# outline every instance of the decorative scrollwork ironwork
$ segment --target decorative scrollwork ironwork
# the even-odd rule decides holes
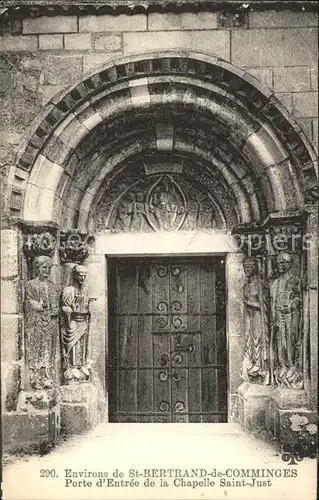
[[[163,329],[167,327],[169,323],[169,317],[168,317],[161,316],[156,318],[156,322],[158,326],[158,328]]]
[[[172,275],[177,276],[179,276],[181,272],[181,270],[179,266],[173,266],[172,269]]]
[[[172,302],[171,303],[171,311],[176,312],[177,312],[181,311],[182,307],[183,307],[181,302],[176,300]]]
[[[168,311],[168,303],[165,301],[160,301],[157,305],[157,310],[162,313],[167,313]]]
[[[174,406],[175,406],[175,411],[177,412],[181,412],[185,410],[185,403],[181,401],[177,401]]]
[[[183,326],[183,321],[181,317],[177,316],[175,316],[171,318],[171,322],[174,329],[179,330],[186,326],[184,324]]]
[[[168,380],[168,370],[164,370],[159,373],[159,380],[162,382],[164,382]]]
[[[169,358],[167,354],[162,354],[160,358],[160,363],[162,366],[166,366],[168,364]]]
[[[183,360],[182,355],[179,353],[173,353],[172,358],[172,362],[176,363],[177,364],[181,364]]]
[[[168,270],[167,266],[163,266],[165,265],[161,266],[157,269],[157,273],[159,277],[163,278],[163,277],[167,276],[168,272]]]
[[[170,406],[168,402],[166,401],[162,401],[159,406],[160,411],[167,412],[169,410]]]

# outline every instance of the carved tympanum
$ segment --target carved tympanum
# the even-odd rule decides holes
[[[55,371],[56,349],[58,333],[58,290],[55,284],[49,279],[52,265],[51,257],[45,256],[37,256],[34,260],[34,266],[36,277],[37,278],[27,281],[25,289],[25,325],[26,347],[26,360],[29,373],[29,382],[32,388],[37,390],[49,388],[53,387],[55,378]]]
[[[158,175],[150,175],[137,181],[132,185],[119,197],[109,213],[104,215],[104,207],[102,202],[97,215],[97,229],[108,229],[114,232],[136,232],[167,231],[209,229],[216,227],[215,212],[213,203],[208,193],[204,192],[201,187],[189,184],[177,174],[165,173]]]
[[[243,377],[254,383],[270,384],[269,344],[267,309],[268,293],[265,284],[260,275],[259,264],[257,259],[251,258],[246,258],[243,264],[246,280],[244,287],[244,310],[246,349],[243,365]]]
[[[90,364],[88,361],[88,342],[91,312],[90,311],[90,303],[93,299],[88,297],[86,285],[87,269],[81,265],[74,265],[72,272],[72,284],[63,288],[61,296],[61,332],[62,354],[62,364],[63,382],[68,383],[86,381],[90,379]]]
[[[301,280],[293,270],[293,254],[281,253],[276,258],[276,267],[277,275],[271,285],[272,315],[272,327],[274,358],[274,366],[273,368],[275,381],[279,385],[297,389],[301,389],[303,385],[302,343],[301,320]]]

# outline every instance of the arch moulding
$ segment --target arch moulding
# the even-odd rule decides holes
[[[89,424],[105,413],[107,388],[105,363],[108,342],[107,287],[108,259],[138,256],[217,256],[225,266],[227,305],[225,323],[228,365],[228,421],[239,420],[247,430],[261,423],[280,435],[276,418],[290,404],[298,404],[310,412],[310,395],[315,385],[313,348],[315,344],[309,321],[310,285],[311,274],[307,266],[314,254],[292,246],[293,234],[303,235],[311,226],[307,211],[317,197],[317,175],[315,154],[303,131],[268,88],[243,70],[212,56],[191,52],[160,52],[118,59],[100,67],[51,100],[21,150],[12,176],[11,215],[20,219],[25,238],[45,232],[58,239],[60,246],[38,247],[35,252],[37,237],[25,249],[24,278],[30,278],[30,260],[36,252],[49,254],[54,258],[56,283],[65,284],[72,264],[85,261],[88,269],[88,281],[93,301],[89,347],[95,372],[89,392],[82,394]],[[288,254],[293,254],[295,278],[304,282],[299,300],[302,305],[302,328],[299,332],[302,362],[292,385],[287,384],[289,395],[283,398],[284,374],[278,375],[272,367],[266,383],[260,374],[257,384],[247,377],[239,389],[247,341],[245,337],[244,292],[245,279],[242,267],[243,256],[255,259],[261,278],[270,285],[276,278],[274,272],[278,250],[272,245],[277,234],[286,236]],[[169,220],[170,231],[166,230],[158,214],[148,212],[148,225],[140,226],[141,219],[114,223],[119,212],[138,202],[135,186],[144,186],[139,207],[143,212],[146,200],[156,200],[156,189],[162,182],[167,200],[181,210]],[[61,420],[66,432],[72,432],[72,387],[61,383]],[[211,225],[195,226],[191,220],[186,231],[184,214],[205,199],[205,215],[213,213]],[[79,238],[80,246],[69,245],[68,237],[75,234]],[[265,422],[270,401],[274,418]],[[87,233],[93,234],[95,244],[88,246]],[[261,244],[249,246],[253,234]],[[192,183],[199,190],[190,193]],[[269,301],[267,314],[272,315]]]

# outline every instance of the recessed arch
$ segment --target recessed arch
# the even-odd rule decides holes
[[[18,160],[18,167],[29,173],[22,216],[26,219],[60,221],[66,205],[75,202],[72,208],[78,215],[84,208],[89,212],[88,200],[90,193],[93,204],[95,195],[101,195],[101,185],[107,181],[108,170],[106,165],[112,159],[112,169],[129,157],[122,149],[131,137],[131,152],[135,154],[151,149],[196,157],[213,171],[217,171],[232,193],[236,184],[237,210],[242,211],[244,201],[250,208],[237,222],[258,223],[270,213],[302,209],[305,202],[314,196],[317,185],[314,151],[301,130],[268,88],[240,69],[212,56],[190,52],[169,53],[165,52],[134,56],[114,61],[89,74],[69,90],[52,99]],[[76,224],[84,225],[84,218],[77,215]],[[144,119],[146,124],[153,120],[152,127],[140,126]],[[132,116],[129,128],[125,116]],[[69,220],[74,222],[76,217],[70,216]],[[98,152],[100,158],[94,156]]]

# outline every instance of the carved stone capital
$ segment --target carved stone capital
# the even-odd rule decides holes
[[[279,214],[275,216],[270,215],[264,224],[266,236],[268,253],[271,255],[275,255],[281,252],[292,253],[299,253],[303,250],[304,244],[304,230],[306,217],[306,213],[297,213],[289,216]]]
[[[267,245],[265,229],[259,226],[252,226],[240,225],[232,231],[233,237],[236,239],[238,248],[242,250],[246,257],[253,258],[259,256],[261,257],[267,255]]]
[[[53,224],[24,222],[19,225],[22,231],[23,239],[23,251],[27,261],[31,261],[38,256],[47,256],[52,257],[56,248],[58,237],[58,226]]]
[[[94,240],[93,235],[87,233],[83,233],[76,230],[64,232],[60,232],[59,245],[59,252],[60,260],[61,264],[71,263],[82,264],[87,257],[89,252],[89,246]]]
[[[299,213],[289,214],[270,214],[262,224],[258,225],[249,225],[243,224],[236,227],[232,232],[237,241],[238,246],[248,257],[263,256],[274,256],[281,252],[296,254],[300,253],[304,249],[307,244],[306,235],[304,229],[307,216],[307,212]]]

